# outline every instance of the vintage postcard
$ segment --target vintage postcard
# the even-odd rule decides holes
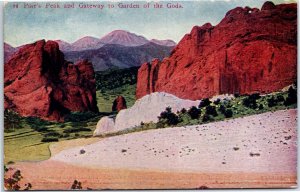
[[[90,190],[113,189],[208,189],[231,188],[297,188],[297,1],[276,0],[272,1],[221,1],[199,0],[195,1],[112,1],[6,2],[3,7],[4,19],[4,190]]]

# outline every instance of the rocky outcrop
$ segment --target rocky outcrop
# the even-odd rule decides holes
[[[138,98],[153,92],[166,92],[171,93],[181,98],[196,100],[221,94],[229,93],[250,94],[256,92],[267,93],[279,90],[288,85],[293,83],[296,79],[297,57],[297,4],[287,4],[275,5],[271,2],[266,2],[261,9],[245,7],[246,8],[238,7],[228,12],[225,17],[218,25],[214,26],[208,23],[200,27],[196,26],[193,28],[190,34],[185,35],[172,52],[170,57],[160,61],[155,59],[151,63],[145,63],[139,68],[136,96]]]
[[[146,123],[151,123],[149,122],[158,123],[158,117],[161,113],[161,112],[165,111],[167,107],[171,107],[173,112],[177,112],[184,108],[188,109],[193,106],[198,106],[200,102],[199,100],[195,101],[181,99],[173,95],[167,93],[161,92],[155,92],[157,93],[152,93],[143,97],[135,102],[135,103],[132,107],[120,111],[115,118],[108,116],[101,118],[99,122],[97,123],[96,128],[93,135],[97,136],[108,133],[113,133],[124,130],[133,128],[141,125],[141,122]]]
[[[127,107],[125,98],[122,96],[116,96],[118,97],[114,100],[112,108],[112,111],[116,111],[118,112],[123,109],[126,109]]]
[[[94,72],[92,64],[87,61],[81,61],[75,64],[65,61],[63,53],[60,51],[57,43],[53,41],[47,41],[41,40],[23,47],[4,65],[4,88],[5,108],[14,110],[23,116],[34,116],[49,120],[63,121],[64,115],[72,111],[89,111],[98,112],[96,101]]]
[[[99,136],[103,134],[112,132],[116,131],[114,129],[114,119],[112,117],[104,116],[106,117],[102,117],[98,122],[96,126],[96,128],[93,134],[93,136]]]
[[[200,101],[194,101],[181,99],[173,95],[167,93],[159,92],[154,92],[156,93],[149,94],[138,100],[137,100],[133,106],[127,109],[120,111],[116,117],[115,122],[114,130],[118,131],[138,126],[143,122],[144,123],[154,122],[154,123],[158,122],[158,117],[167,107],[171,107],[173,112],[179,111],[183,108],[189,109],[190,107],[199,105]]]

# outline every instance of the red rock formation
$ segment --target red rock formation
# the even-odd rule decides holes
[[[296,80],[297,57],[297,4],[287,4],[275,5],[270,2],[266,2],[261,9],[245,7],[245,8],[238,7],[228,12],[225,17],[218,25],[214,26],[208,23],[200,27],[196,26],[192,29],[191,33],[185,35],[172,52],[170,57],[166,58],[162,61],[154,60],[151,64],[146,63],[141,66],[138,73],[138,79],[136,97],[139,98],[152,92],[158,92],[162,91],[170,93],[182,98],[195,100],[226,93],[233,93],[248,94],[256,92],[265,93],[276,91],[292,83]]]
[[[114,100],[112,108],[112,111],[118,111],[118,112],[123,109],[127,109],[126,101],[124,97],[123,96],[119,96]]]
[[[96,101],[94,72],[92,64],[86,61],[82,61],[74,64],[65,61],[63,53],[60,51],[57,43],[53,41],[46,41],[42,40],[25,46],[18,51],[4,66],[4,86],[5,108],[13,109],[23,116],[36,116],[48,120],[63,120],[63,116],[71,111],[89,111],[98,112]]]

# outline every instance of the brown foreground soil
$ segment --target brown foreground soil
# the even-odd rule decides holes
[[[20,169],[22,174],[24,177],[22,183],[30,182],[33,186],[33,190],[65,190],[69,189],[75,179],[82,182],[83,189],[91,188],[92,189],[186,189],[188,188],[193,189],[205,186],[209,188],[271,188],[279,188],[296,187],[296,174],[274,173],[194,173],[172,172],[147,171],[141,170],[109,169],[94,169],[76,166],[51,160],[41,162],[33,163],[16,163],[13,167]]]

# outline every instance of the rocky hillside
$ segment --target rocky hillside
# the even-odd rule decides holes
[[[15,51],[15,48],[10,45],[6,43],[4,43],[4,60],[5,62],[9,60],[9,59]]]
[[[23,116],[34,116],[49,120],[63,120],[64,115],[72,111],[89,111],[98,112],[96,101],[96,94],[94,72],[92,64],[86,60],[73,64],[64,60],[64,54],[59,50],[58,43],[51,41],[47,41],[41,40],[23,47],[4,65],[4,87],[5,109],[11,109]]]
[[[149,63],[144,63],[139,70],[138,77],[136,97],[140,98],[150,93],[164,91],[175,95],[181,98],[190,99],[194,100],[209,97],[220,94],[229,93],[247,94],[256,92],[265,93],[273,92],[293,83],[296,79],[297,57],[297,4],[287,4],[275,5],[271,2],[266,2],[261,9],[245,7],[246,8],[238,7],[229,11],[224,18],[218,25],[214,26],[208,23],[200,27],[198,26],[193,27],[191,33],[185,35],[172,52],[170,57],[161,61],[156,59]]]
[[[114,44],[108,44],[98,49],[90,50],[79,51],[65,52],[66,59],[73,62],[84,59],[88,59],[93,63],[95,71],[101,71],[112,68],[128,68],[132,67],[139,66],[144,62],[150,61],[154,58],[164,59],[162,58],[169,56],[173,47],[168,46],[164,46],[153,43],[148,43],[146,44],[132,47]]]

